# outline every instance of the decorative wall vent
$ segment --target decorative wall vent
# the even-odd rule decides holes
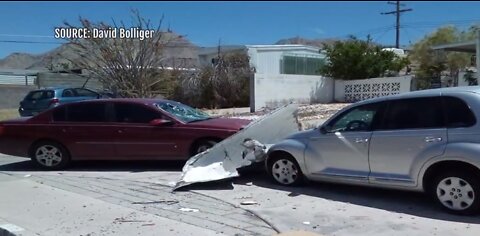
[[[401,86],[400,82],[377,82],[365,83],[364,80],[360,82],[352,81],[346,81],[344,89],[345,95],[345,102],[355,102],[367,99],[384,96],[392,95],[400,93]]]

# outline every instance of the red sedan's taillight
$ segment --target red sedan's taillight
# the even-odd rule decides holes
[[[53,106],[58,105],[59,101],[59,99],[55,98],[51,100],[49,104],[49,106]]]

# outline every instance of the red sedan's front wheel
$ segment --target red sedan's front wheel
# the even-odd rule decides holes
[[[193,145],[192,150],[192,151],[191,155],[193,156],[197,154],[205,151],[211,148],[219,142],[212,140],[202,140]]]

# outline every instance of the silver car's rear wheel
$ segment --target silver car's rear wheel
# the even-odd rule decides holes
[[[61,169],[65,167],[69,163],[70,159],[69,153],[67,151],[61,144],[51,141],[44,141],[36,144],[31,150],[31,157],[34,162],[41,167],[47,169],[55,170],[56,169]]]
[[[464,210],[470,207],[473,203],[475,199],[475,193],[472,186],[468,182],[463,179],[456,177],[447,177],[440,181],[437,186],[437,196],[440,202],[446,207],[452,210]]]
[[[303,175],[300,168],[294,158],[286,154],[282,154],[272,158],[268,162],[269,171],[274,181],[280,184],[285,185],[297,185],[303,181]]]
[[[437,175],[431,186],[431,194],[439,204],[446,210],[452,213],[469,215],[478,213],[480,209],[480,179],[477,173],[466,169],[464,170],[446,171]]]

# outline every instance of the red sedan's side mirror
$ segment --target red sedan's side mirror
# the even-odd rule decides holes
[[[155,119],[150,122],[150,125],[157,126],[164,126],[173,125],[174,123],[174,122],[170,120],[160,119]]]

